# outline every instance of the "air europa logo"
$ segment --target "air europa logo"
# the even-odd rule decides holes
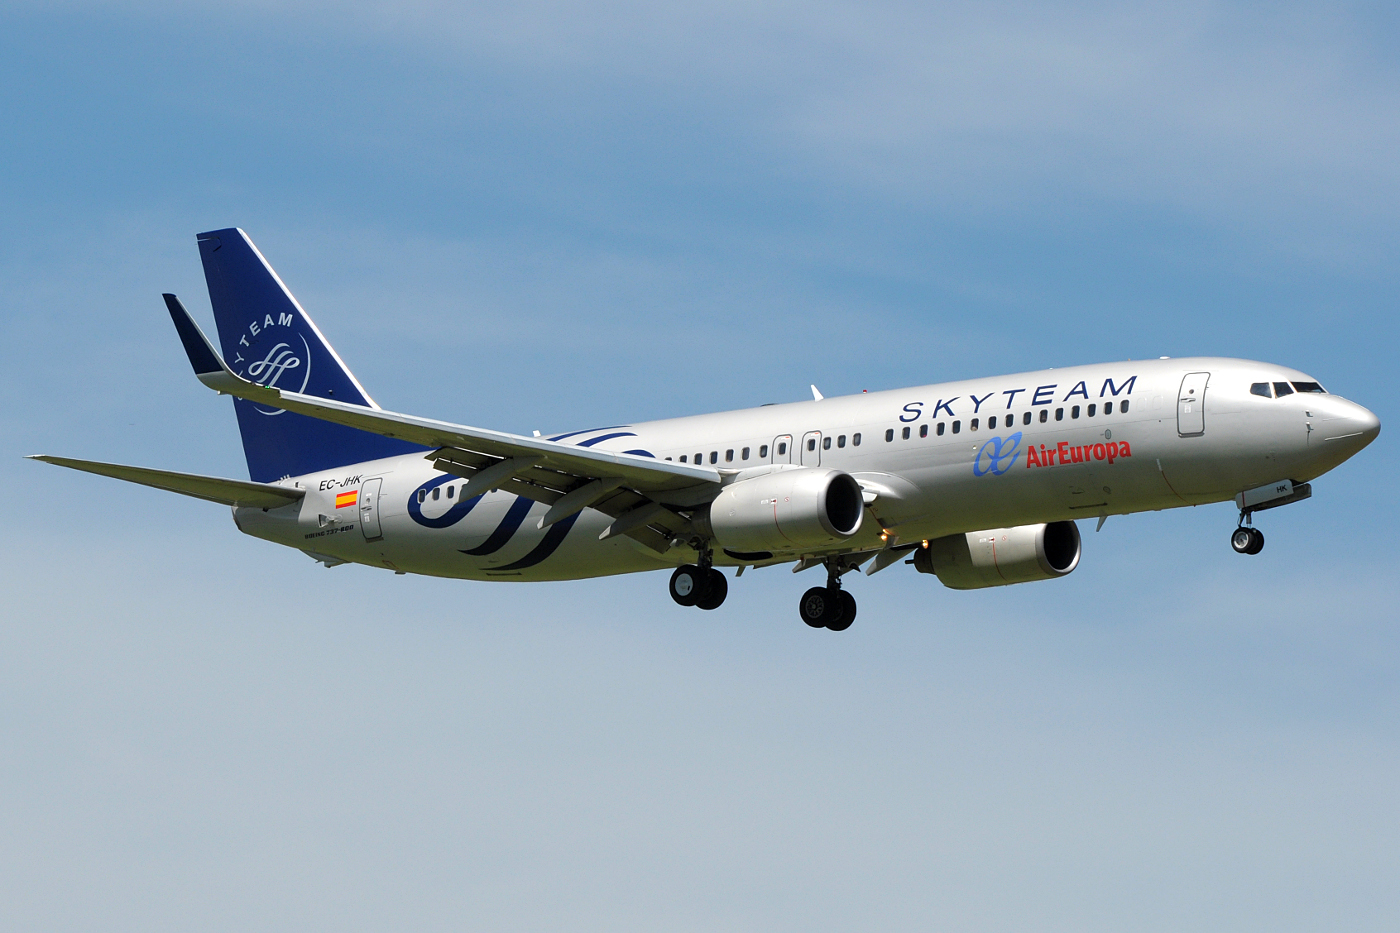
[[[1073,464],[1107,460],[1111,465],[1116,459],[1131,457],[1131,449],[1128,441],[1118,442],[1097,443],[1090,445],[1072,445],[1063,441],[1049,448],[1042,445],[1038,449],[1033,445],[1027,451],[1026,468]]]
[[[1023,436],[1021,432],[1017,432],[1003,439],[1000,435],[989,438],[978,450],[974,459],[973,472],[976,477],[988,474],[1001,475],[1013,466]]]

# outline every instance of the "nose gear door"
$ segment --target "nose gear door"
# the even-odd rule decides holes
[[[376,541],[382,538],[379,508],[379,501],[382,482],[382,478],[373,478],[364,481],[361,486],[359,497],[360,523],[366,541]]]
[[[1178,396],[1178,432],[1180,436],[1199,436],[1205,434],[1204,412],[1203,403],[1210,373],[1190,373],[1183,378]]]

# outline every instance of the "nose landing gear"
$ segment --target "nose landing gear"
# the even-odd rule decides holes
[[[1261,552],[1265,542],[1263,533],[1255,528],[1241,525],[1231,534],[1231,546],[1237,553],[1253,555]]]

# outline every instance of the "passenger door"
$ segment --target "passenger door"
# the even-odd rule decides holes
[[[359,497],[360,521],[364,536],[367,541],[376,541],[382,538],[379,508],[379,501],[382,482],[382,478],[373,478],[364,481],[361,486]]]
[[[770,456],[770,463],[792,463],[792,435],[783,435],[774,439]]]
[[[1204,398],[1210,373],[1190,373],[1183,378],[1178,397],[1178,432],[1180,436],[1199,436],[1205,433],[1204,414]]]
[[[820,466],[822,435],[820,431],[807,432],[803,437],[800,454],[801,464],[805,466]]]

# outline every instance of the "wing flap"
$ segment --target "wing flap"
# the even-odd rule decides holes
[[[226,505],[261,508],[276,508],[297,502],[304,496],[304,490],[253,482],[123,465],[44,455],[34,455],[27,458],[90,473],[97,474]]]

